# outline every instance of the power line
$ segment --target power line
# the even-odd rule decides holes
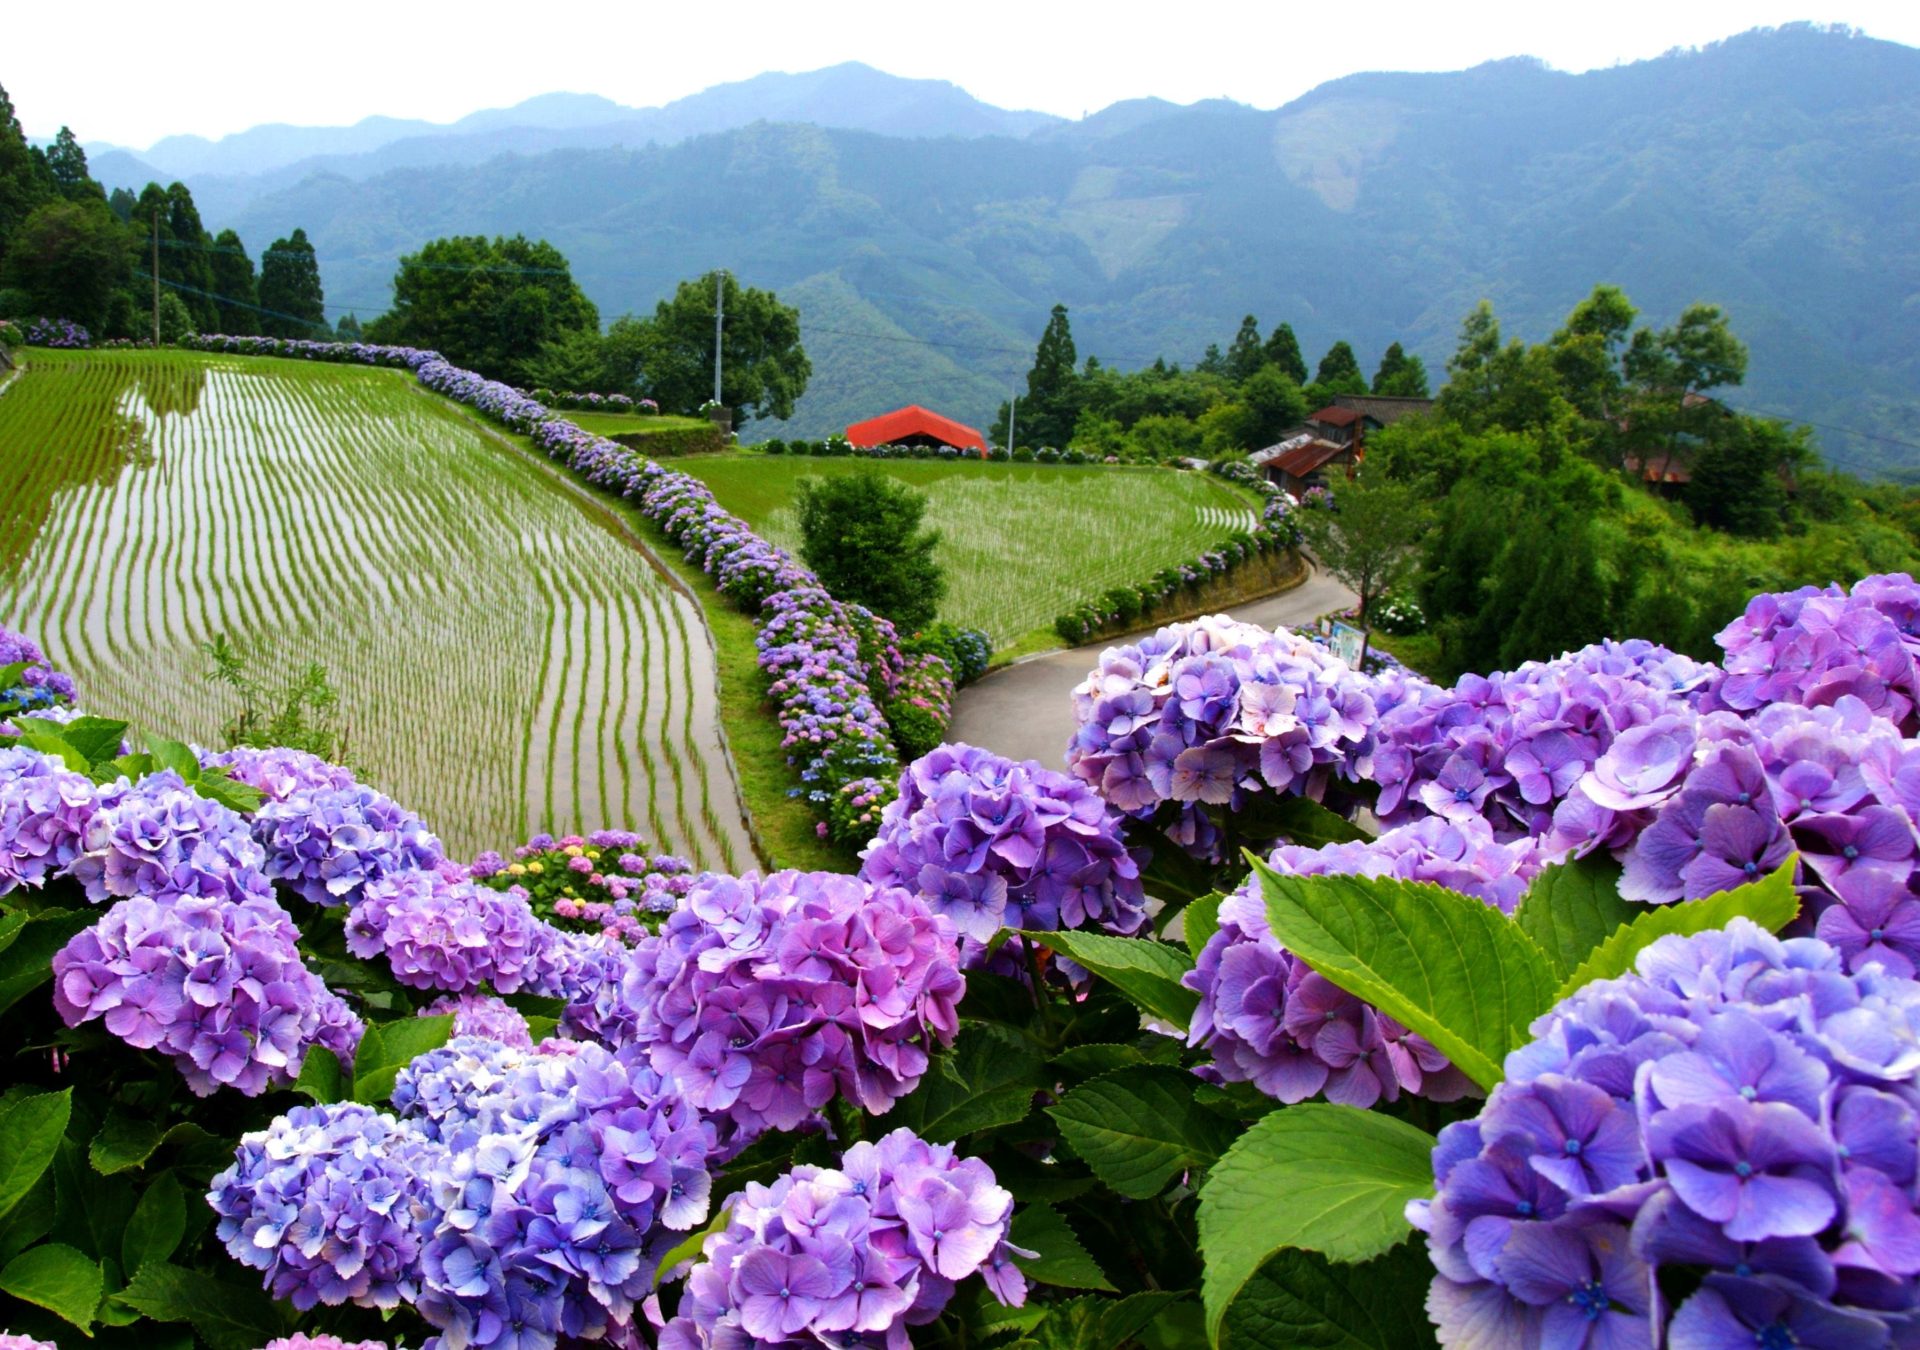
[[[233,298],[221,296],[186,284],[156,277],[136,267],[133,274],[144,279],[155,280],[158,284],[211,300],[219,304],[245,309],[330,333],[335,330],[324,322],[315,322]]]

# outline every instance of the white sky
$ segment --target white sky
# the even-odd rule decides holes
[[[1804,20],[1850,23],[1874,36],[1920,47],[1920,3],[1909,0],[1619,0],[1584,5],[1562,0],[1307,0],[1154,0],[1018,0],[775,0],[627,0],[623,3],[349,0],[302,4],[179,4],[94,0],[84,5],[12,3],[0,33],[0,75],[30,136],[48,137],[64,122],[83,139],[143,148],[168,133],[225,134],[265,122],[346,125],[374,113],[442,121],[557,90],[600,94],[630,106],[649,106],[768,70],[802,71],[856,59],[897,75],[949,79],[988,103],[1076,117],[1124,98],[1153,95],[1184,103],[1216,95],[1273,108],[1329,79],[1362,70],[1456,70],[1493,58],[1527,54],[1574,72],[1716,40],[1752,27]]]

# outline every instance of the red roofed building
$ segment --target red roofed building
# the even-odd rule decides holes
[[[1324,486],[1329,469],[1342,469],[1350,478],[1364,457],[1366,432],[1381,428],[1381,418],[1361,409],[1330,405],[1311,414],[1304,424],[1288,431],[1280,442],[1251,453],[1248,461],[1274,483],[1296,496],[1310,487]]]
[[[976,450],[984,457],[988,448],[981,431],[916,405],[909,406],[848,426],[846,438],[854,446],[864,448],[883,445],[901,445],[948,446],[964,450]]]

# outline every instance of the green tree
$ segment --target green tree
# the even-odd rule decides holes
[[[1563,394],[1584,417],[1617,422],[1625,413],[1625,378],[1623,360],[1638,313],[1618,286],[1600,285],[1571,311],[1562,327],[1549,339],[1553,367],[1560,380]]]
[[[861,604],[890,619],[903,632],[918,631],[934,620],[946,583],[934,555],[940,533],[922,528],[927,498],[895,478],[865,468],[852,473],[800,480],[795,499],[803,559],[836,598]]]
[[[1785,521],[1788,505],[1786,481],[1814,458],[1803,431],[1797,434],[1782,423],[1756,418],[1730,417],[1694,455],[1684,501],[1700,523],[1738,535],[1763,538],[1778,534]]]
[[[104,331],[111,300],[128,275],[121,227],[103,200],[73,201],[58,199],[36,208],[14,233],[0,271],[0,281],[24,293],[31,312],[70,319],[94,331]]]
[[[336,334],[339,341],[350,343],[360,343],[363,339],[363,331],[355,313],[349,312],[340,319],[336,325]]]
[[[1246,380],[1268,362],[1269,358],[1262,342],[1256,318],[1250,314],[1244,317],[1237,333],[1225,354],[1225,372],[1228,378],[1238,383]]]
[[[1408,580],[1418,560],[1417,547],[1429,524],[1428,510],[1412,485],[1364,474],[1333,486],[1331,507],[1301,510],[1293,516],[1316,562],[1358,594],[1360,621],[1366,625],[1372,606],[1382,595]]]
[[[1279,440],[1285,431],[1301,423],[1310,411],[1305,394],[1298,385],[1277,366],[1269,364],[1259,369],[1242,384],[1239,398],[1250,414],[1250,440],[1247,448],[1256,449]]]
[[[641,388],[666,411],[693,412],[712,396],[716,280],[723,285],[722,398],[737,424],[749,418],[788,418],[811,378],[812,368],[801,341],[798,309],[781,303],[774,291],[741,286],[731,274],[710,272],[695,280],[681,282],[671,298],[659,302],[651,319],[616,322],[602,353],[616,375],[639,363]]]
[[[1419,356],[1406,354],[1401,344],[1396,341],[1389,346],[1372,381],[1371,392],[1376,395],[1397,397],[1424,398],[1429,396],[1428,379],[1424,364]]]
[[[544,347],[570,333],[598,334],[598,312],[572,278],[566,257],[545,241],[475,235],[435,239],[401,260],[393,283],[394,303],[390,310],[367,327],[370,340],[433,348],[455,364],[495,379],[525,384]]]
[[[1315,373],[1314,383],[1330,394],[1365,394],[1368,387],[1351,346],[1345,340],[1336,341],[1321,360]]]
[[[1308,376],[1308,371],[1297,339],[1289,324],[1283,322],[1276,327],[1267,339],[1266,350],[1268,361],[1277,367],[1298,385],[1306,385]]]
[[[1643,329],[1635,333],[1623,359],[1627,378],[1644,394],[1664,393],[1680,396],[1743,383],[1748,364],[1748,350],[1732,333],[1728,317],[1717,305],[1697,304],[1688,307],[1674,326],[1659,331]]]
[[[261,258],[258,288],[259,303],[264,312],[258,316],[260,332],[269,336],[288,338],[315,338],[327,330],[322,282],[315,253],[302,228],[295,228],[288,238],[276,240]]]
[[[192,313],[176,291],[164,291],[158,299],[158,327],[160,342],[168,344],[176,344],[197,332]]]
[[[1508,670],[1528,660],[1547,660],[1609,636],[1606,590],[1602,583],[1594,522],[1583,513],[1561,512],[1546,517],[1534,516],[1524,525],[1508,552],[1524,565],[1506,567],[1488,610],[1491,615],[1512,611],[1512,618],[1498,634],[1498,664]],[[1486,634],[1486,646],[1491,650],[1493,634]]]
[[[220,231],[213,243],[213,252],[209,255],[212,275],[211,288],[220,299],[216,302],[218,331],[229,335],[250,335],[259,331],[259,305],[258,282],[253,262],[247,254],[240,238],[232,229]]]
[[[4,88],[0,88],[0,261],[4,261],[14,235],[27,218],[46,198],[49,188],[22,130],[12,104]]]
[[[102,196],[102,189],[90,177],[85,153],[70,128],[62,125],[53,144],[46,152],[46,164],[59,194],[71,200]]]
[[[1076,368],[1078,360],[1065,304],[1056,304],[1036,349],[1034,363],[1027,377],[1027,393],[1020,405],[1015,431],[1024,445],[1063,446],[1069,443],[1080,406],[1080,377]]]

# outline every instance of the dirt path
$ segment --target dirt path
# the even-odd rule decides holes
[[[1064,749],[1074,729],[1070,691],[1086,677],[1103,649],[1126,642],[1126,638],[1113,638],[1083,647],[1047,653],[993,673],[959,693],[949,739],[979,745],[1016,760],[1035,759],[1050,768],[1062,768]],[[1317,571],[1290,591],[1229,610],[1231,617],[1270,628],[1308,623],[1318,614],[1353,604],[1357,597],[1339,582]]]

